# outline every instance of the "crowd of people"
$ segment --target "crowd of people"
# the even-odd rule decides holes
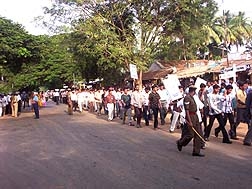
[[[44,92],[42,91],[38,93],[39,92],[24,92],[26,91],[21,92],[21,93],[17,91],[18,92],[14,92],[6,94],[4,93],[0,94],[0,118],[2,117],[11,116],[15,118],[19,117],[20,116],[22,111],[24,110],[29,111],[34,111],[35,115],[34,119],[39,119],[39,108],[45,106],[47,101],[48,101],[48,92]]]
[[[251,115],[252,105],[252,91],[250,85],[250,81],[240,81],[235,84],[231,78],[229,81],[222,81],[221,83],[209,81],[205,84],[201,83],[199,88],[195,88],[193,81],[187,86],[178,86],[180,90],[182,98],[171,100],[169,93],[169,89],[165,88],[163,83],[156,85],[145,85],[141,91],[139,85],[135,85],[134,90],[127,88],[115,88],[113,87],[97,89],[76,89],[54,90],[45,92],[26,94],[28,93],[15,93],[6,95],[0,94],[0,115],[11,114],[14,118],[21,114],[21,107],[32,106],[35,113],[35,118],[39,119],[39,106],[44,106],[50,97],[58,106],[61,103],[68,105],[68,112],[70,116],[75,112],[81,113],[85,110],[92,112],[96,112],[98,116],[102,114],[107,116],[108,121],[112,121],[117,117],[121,119],[122,123],[139,128],[143,128],[143,125],[148,126],[153,122],[153,130],[161,129],[166,123],[168,111],[172,114],[168,132],[173,133],[176,128],[182,128],[181,137],[177,142],[177,146],[179,151],[193,139],[193,156],[205,156],[199,152],[205,148],[205,142],[209,141],[211,132],[215,119],[219,122],[214,131],[215,136],[218,137],[221,131],[223,139],[222,143],[231,144],[233,140],[238,140],[236,129],[242,121],[248,126],[248,131],[244,139],[243,144],[247,146],[251,146],[252,140]],[[229,122],[229,130],[226,129]]]

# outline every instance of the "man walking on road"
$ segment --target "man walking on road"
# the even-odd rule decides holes
[[[244,139],[243,144],[247,146],[251,146],[252,144],[252,123],[251,119],[252,111],[252,92],[250,92],[247,94],[246,103],[246,108],[248,112],[250,120],[250,122],[247,133]]]
[[[38,94],[39,93],[35,92],[33,94],[32,104],[34,111],[35,115],[34,119],[39,119],[39,111],[38,100],[39,102]]]
[[[192,156],[205,157],[203,156],[205,155],[200,153],[201,145],[201,140],[195,131],[196,131],[199,133],[201,133],[201,129],[198,116],[197,115],[197,105],[195,101],[193,96],[196,94],[196,87],[194,86],[190,86],[189,89],[189,93],[184,99],[184,105],[186,116],[186,122],[183,126],[188,128],[177,142],[177,147],[179,151],[181,151],[183,146],[186,146],[193,138],[193,151]]]
[[[149,109],[152,109],[154,117],[154,130],[155,130],[159,128],[158,125],[158,113],[161,107],[160,95],[158,94],[157,90],[157,86],[155,85],[152,86],[152,91],[149,95]]]

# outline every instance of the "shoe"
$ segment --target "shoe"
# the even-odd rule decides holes
[[[177,149],[180,151],[182,151],[182,145],[179,144],[179,141],[175,142],[177,143]]]
[[[194,153],[193,151],[192,156],[203,157],[206,155],[199,153]]]
[[[136,126],[134,124],[130,122],[128,125],[131,126]]]
[[[203,150],[206,149],[206,144],[204,144],[201,146],[201,150],[202,148]]]
[[[137,126],[137,128],[141,128],[141,125],[137,124],[136,128]]]
[[[169,131],[170,133],[174,133],[174,131],[170,130]]]
[[[34,119],[39,119],[39,117],[35,117]]]
[[[209,141],[209,138],[208,137],[204,137],[205,142],[206,141]]]
[[[239,140],[239,138],[235,136],[231,137],[229,137],[233,140]]]
[[[223,141],[223,143],[230,144],[232,144],[232,141]]]
[[[243,145],[247,146],[251,146],[251,143],[244,142]]]

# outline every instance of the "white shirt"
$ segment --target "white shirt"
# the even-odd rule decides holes
[[[134,107],[142,108],[143,102],[143,96],[141,92],[139,91],[134,91],[131,96],[131,105],[136,106]]]
[[[182,124],[186,123],[185,117],[186,115],[184,107],[184,98],[183,98],[177,102],[177,108],[178,106],[181,110],[180,114],[180,118],[179,122]]]
[[[84,96],[83,92],[79,92],[77,95],[77,101],[80,102],[84,102]]]
[[[232,108],[233,104],[233,102],[232,104],[234,98],[236,97],[231,93],[227,95],[226,95],[224,103],[223,101],[222,111],[225,113],[232,113],[233,111],[233,106]]]
[[[157,91],[160,97],[160,101],[168,101],[169,97],[168,93],[166,89],[162,89],[164,90],[159,90]]]
[[[208,94],[209,108],[210,108],[209,113],[209,115],[214,115],[223,113],[222,112],[222,103],[225,99],[225,97],[218,94],[214,94],[212,93],[213,94]]]
[[[202,117],[200,111],[200,109],[203,109],[204,105],[199,98],[197,94],[192,97],[194,98],[196,105],[197,103],[197,112],[196,113],[198,117],[200,123],[201,121],[202,123]]]
[[[143,98],[143,104],[144,106],[148,106],[149,102],[149,94],[151,93],[150,90],[147,94],[146,91],[144,91],[142,92]]]
[[[75,92],[73,93],[72,91],[70,97],[72,101],[77,101],[77,96]]]
[[[121,100],[122,93],[119,91],[118,90],[115,94],[115,98],[117,101]]]

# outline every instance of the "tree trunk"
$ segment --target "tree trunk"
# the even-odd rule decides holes
[[[142,68],[139,72],[138,82],[140,91],[141,91],[143,87],[142,86]]]

